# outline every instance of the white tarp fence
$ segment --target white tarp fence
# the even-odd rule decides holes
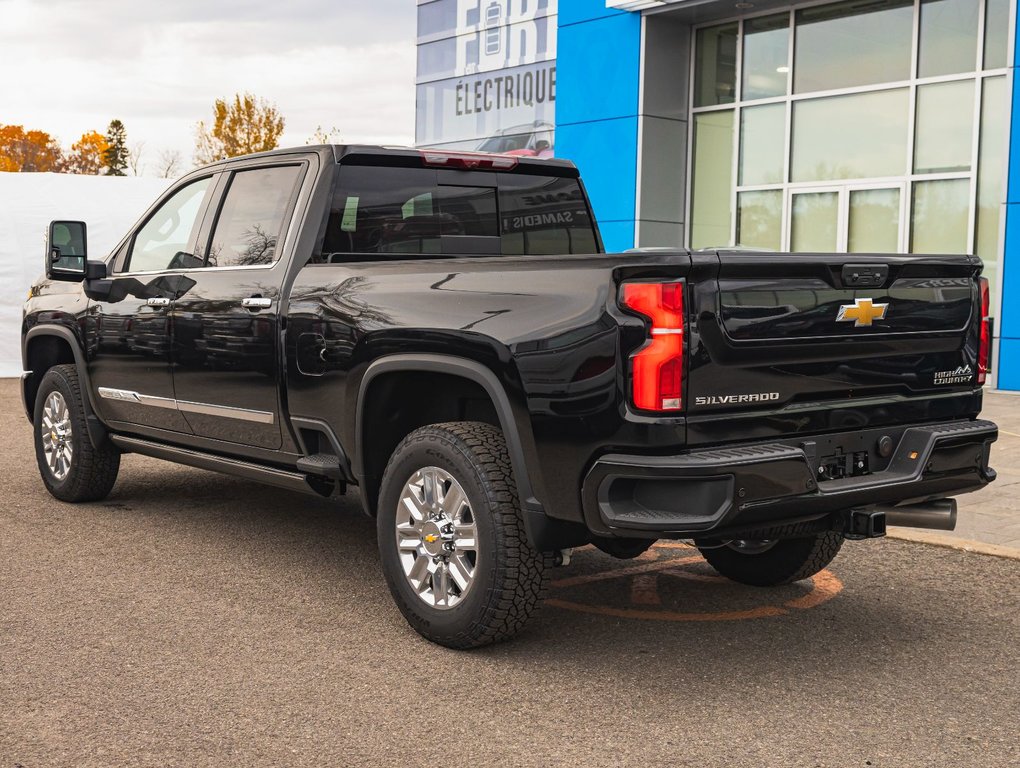
[[[139,217],[169,184],[169,180],[133,177],[112,177],[43,173],[0,173],[0,377],[19,376],[22,369],[20,339],[23,306],[32,283],[42,275],[46,230],[52,219],[81,220],[87,223],[88,251],[90,259],[103,259],[117,244]]]

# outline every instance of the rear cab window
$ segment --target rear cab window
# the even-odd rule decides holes
[[[342,165],[326,224],[321,253],[315,260],[320,263],[351,261],[367,255],[388,258],[500,255],[550,255],[599,252],[594,225],[578,179],[525,173],[502,173],[421,168],[385,167]]]

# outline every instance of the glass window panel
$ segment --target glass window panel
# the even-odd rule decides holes
[[[863,3],[858,0],[797,10],[796,23],[794,69],[794,92],[801,93],[904,80],[910,77],[913,28],[913,3],[908,0],[881,0]]]
[[[169,269],[201,266],[201,259],[192,254],[186,252],[198,224],[197,217],[202,208],[211,178],[204,178],[180,189],[162,205],[139,230],[135,236],[128,258],[128,271],[158,271]]]
[[[737,37],[738,25],[734,22],[720,26],[700,29],[697,33],[696,44],[696,64],[694,105],[698,107],[732,103],[735,97]]]
[[[1008,90],[1006,77],[985,78],[982,106],[978,167],[978,186],[976,220],[976,252],[985,264],[984,274],[993,283],[998,280],[1000,252],[1000,215],[1004,201],[1003,184],[1003,171],[1005,163],[1006,128],[1008,123]]]
[[[736,241],[738,245],[779,251],[781,247],[782,190],[744,192],[738,195],[737,231]]]
[[[977,32],[980,0],[922,0],[920,15],[919,77],[926,77],[974,71],[976,62]]]
[[[807,181],[898,176],[905,172],[907,163],[908,119],[908,89],[891,90],[799,101],[794,105],[791,172],[792,181]]]
[[[209,266],[251,266],[273,264],[277,257],[277,247],[286,212],[303,173],[301,166],[278,166],[278,167],[240,171],[233,175],[214,229],[207,260]]]
[[[970,170],[973,145],[974,80],[967,80],[919,86],[917,92],[914,170],[918,173],[944,173]]]
[[[1007,64],[1007,55],[1009,24],[1009,0],[987,0],[985,20],[985,40],[984,63],[985,69],[1004,68]]]
[[[788,77],[789,15],[784,13],[780,15],[749,19],[744,22],[744,31],[742,65],[742,100],[748,100],[786,95]]]
[[[731,206],[734,112],[728,110],[694,115],[691,242],[693,248],[727,245],[731,243]]]
[[[967,237],[970,181],[966,179],[945,180],[916,182],[913,186],[913,204],[911,222],[911,253],[934,254],[968,252]]]
[[[900,191],[897,187],[888,189],[852,190],[849,196],[849,214],[848,251],[856,253],[896,253],[899,249]]]
[[[773,104],[741,109],[741,116],[739,184],[744,185],[754,185],[783,183],[783,171],[785,136],[785,116],[786,108],[785,104]]]
[[[837,252],[838,192],[799,193],[792,195],[791,236],[791,252],[817,252],[824,253]]]

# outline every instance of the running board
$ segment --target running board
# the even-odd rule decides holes
[[[324,495],[317,491],[309,484],[307,476],[301,473],[260,465],[245,461],[131,437],[111,434],[110,439],[117,447],[127,452],[131,452],[211,471],[218,472],[295,491],[316,495]]]

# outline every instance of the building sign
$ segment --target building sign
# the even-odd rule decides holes
[[[416,143],[422,146],[442,146],[548,157],[553,154],[556,88],[556,0],[435,0],[418,5],[418,39]]]

